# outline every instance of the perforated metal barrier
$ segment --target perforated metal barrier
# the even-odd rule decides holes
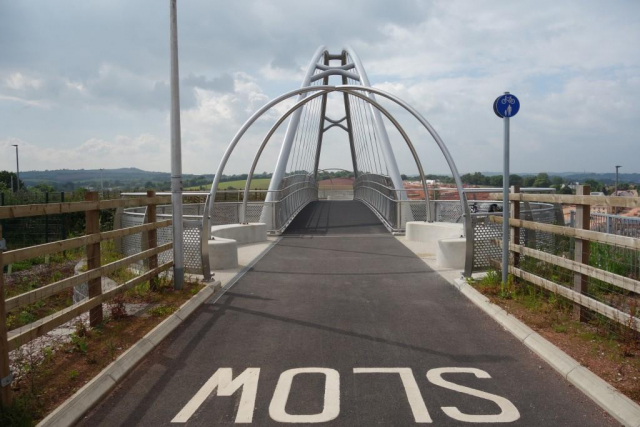
[[[502,224],[490,222],[490,216],[502,216],[502,212],[489,212],[492,205],[501,208],[501,202],[473,202],[474,208],[479,211],[471,214],[473,237],[473,271],[482,271],[491,268],[491,260],[501,260],[502,253],[500,248],[491,241],[495,239],[502,240]],[[521,202],[520,207],[520,218],[527,220],[542,223],[564,225],[561,206],[543,203],[535,203]],[[540,249],[547,245],[554,245],[554,235],[551,233],[520,228],[520,240],[521,244],[531,248]]]

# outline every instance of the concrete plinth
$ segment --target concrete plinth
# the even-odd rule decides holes
[[[462,237],[463,238],[448,238],[437,240],[436,264],[441,268],[464,269],[466,252],[466,238]]]
[[[419,221],[411,221],[406,223],[406,240],[421,242],[425,244],[425,249],[430,253],[435,254],[438,247],[438,240],[443,239],[460,238],[463,234],[463,224],[452,223],[434,222],[431,223]]]
[[[239,244],[255,243],[265,241],[267,240],[267,228],[265,223],[250,223],[248,224],[232,224],[212,226],[211,229],[211,235],[216,238],[218,237],[226,239],[233,239]]]
[[[232,269],[238,267],[238,250],[236,240],[217,237],[213,240],[209,240],[208,242],[210,269],[213,270],[219,270]]]

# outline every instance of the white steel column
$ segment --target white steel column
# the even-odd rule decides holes
[[[269,189],[266,198],[266,202],[272,202],[278,200],[278,195],[276,191],[278,190],[281,182],[284,177],[289,157],[300,120],[302,109],[298,109],[292,116],[289,122],[281,148],[276,166],[270,182]],[[310,85],[310,81],[316,69],[317,63],[326,50],[325,46],[320,46],[314,54],[302,83],[301,87],[306,87]],[[267,208],[264,208],[260,220],[268,225],[272,223],[271,210]],[[304,99],[307,95],[305,91],[298,96],[297,101]]]
[[[377,133],[380,138],[380,143],[385,159],[389,174],[395,188],[401,190],[404,188],[402,179],[397,164],[396,159],[391,146],[389,138],[380,113],[376,108],[369,104],[368,106],[372,113],[372,116],[376,126]],[[355,65],[356,70],[359,76],[362,86],[371,87],[368,77],[360,60],[356,53],[351,47],[347,46],[345,50],[348,54]],[[398,198],[402,200],[406,199],[406,193],[402,191],[398,193]],[[374,101],[376,100],[375,95],[368,91],[367,96]]]

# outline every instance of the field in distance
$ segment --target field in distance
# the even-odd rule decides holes
[[[221,190],[231,189],[244,190],[246,180],[239,180],[235,181],[222,182],[218,184],[218,189]],[[251,182],[251,189],[267,190],[270,182],[270,178],[260,178],[258,179],[253,179]],[[200,186],[186,188],[184,189],[188,191],[209,190],[211,186],[210,184],[205,186],[200,187]]]

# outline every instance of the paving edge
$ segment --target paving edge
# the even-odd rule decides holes
[[[37,427],[61,427],[71,426],[76,423],[120,382],[140,362],[165,338],[192,313],[221,289],[221,283],[217,281],[207,285],[194,296],[186,302],[175,312],[155,327],[73,395],[37,424]]]
[[[542,359],[558,372],[568,381],[623,425],[629,427],[640,427],[640,406],[625,396],[605,381],[583,366],[577,361],[516,318],[495,304],[491,303],[489,299],[467,283],[462,277],[453,280],[452,284],[469,299]]]

